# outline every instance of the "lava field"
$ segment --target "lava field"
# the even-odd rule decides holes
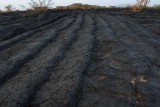
[[[160,107],[160,11],[148,11],[137,13],[112,10],[83,10],[61,11],[51,11],[51,10],[45,13],[36,15],[34,14],[29,16],[23,17],[16,14],[0,15],[0,107]]]

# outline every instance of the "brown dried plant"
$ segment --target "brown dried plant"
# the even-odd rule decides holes
[[[46,11],[50,8],[51,8],[54,3],[53,4],[52,0],[42,0],[34,1],[36,0],[31,0],[31,2],[29,4],[30,8],[29,6],[29,9],[26,8],[25,6],[21,5],[21,7],[22,7],[33,12],[36,13],[41,13]]]
[[[129,8],[134,12],[139,12],[143,10],[150,2],[150,0],[137,0],[137,3]]]
[[[33,0],[31,0],[31,3],[29,3],[30,7],[35,10],[47,10],[48,9],[53,5],[52,0],[38,0],[38,2],[37,2]]]
[[[15,8],[10,4],[6,6],[5,7],[6,12],[11,12],[15,10]]]

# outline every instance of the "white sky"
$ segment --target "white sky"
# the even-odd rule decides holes
[[[61,6],[68,5],[74,3],[79,3],[92,4],[104,6],[109,6],[113,5],[117,6],[118,5],[129,4],[133,4],[137,1],[135,0],[53,0],[54,6]],[[30,1],[31,0],[0,0],[0,10],[3,10],[6,5],[11,4],[18,9],[22,9],[20,7],[20,5],[24,4],[22,5],[27,6]],[[160,4],[160,0],[151,0],[151,3],[148,5]]]

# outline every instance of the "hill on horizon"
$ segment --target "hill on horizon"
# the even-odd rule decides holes
[[[77,3],[73,3],[73,4],[66,6],[57,6],[56,9],[95,9],[108,8],[105,6],[91,5],[87,4]]]

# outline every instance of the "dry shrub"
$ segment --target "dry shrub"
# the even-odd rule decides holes
[[[150,2],[150,0],[137,0],[137,3],[134,5],[130,7],[130,10],[134,12],[139,12],[143,10],[145,7],[146,9],[146,7]]]
[[[133,5],[128,8],[133,12],[139,12],[140,10],[138,6],[137,5]]]
[[[29,4],[30,8],[26,10],[29,10],[30,12],[37,13],[42,13],[46,11],[50,8],[51,8],[51,7],[54,3],[53,4],[52,0],[42,0],[34,1],[36,0],[31,0],[31,2]],[[22,5],[22,7],[26,9],[25,6]]]
[[[5,7],[6,12],[12,12],[16,9],[10,4],[6,6]]]

